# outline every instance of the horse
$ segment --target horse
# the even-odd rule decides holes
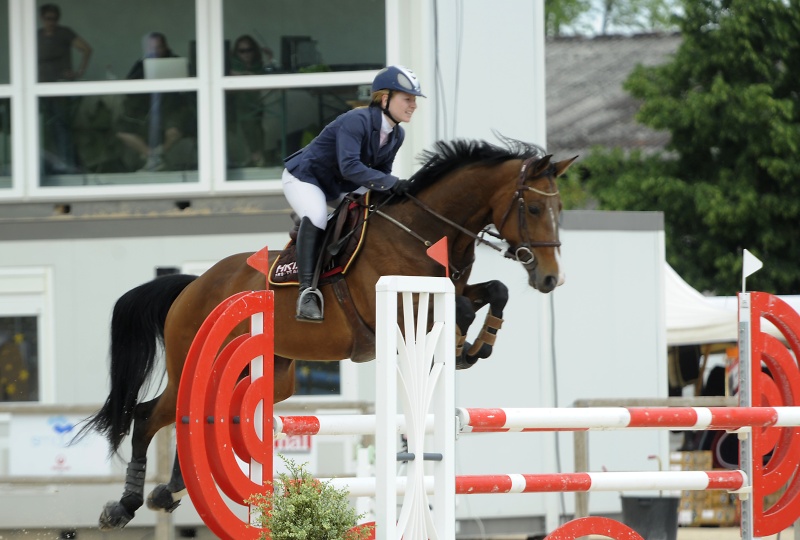
[[[294,361],[329,361],[349,359],[358,362],[374,359],[376,308],[375,284],[382,275],[442,276],[443,270],[437,262],[425,256],[425,249],[446,235],[457,306],[457,367],[463,369],[490,355],[508,296],[508,289],[498,280],[468,285],[476,243],[481,242],[503,251],[487,234],[509,244],[504,255],[520,262],[528,277],[529,286],[547,294],[563,281],[558,224],[562,205],[556,181],[577,157],[555,163],[540,147],[501,136],[501,145],[479,140],[440,141],[422,155],[423,166],[413,175],[406,195],[376,194],[377,203],[370,203],[366,237],[347,273],[337,283],[320,286],[326,308],[322,324],[295,320],[296,287],[277,287],[274,291],[274,403],[284,400],[294,393]],[[143,504],[147,447],[158,430],[175,422],[178,387],[185,358],[197,331],[209,313],[226,298],[238,292],[263,289],[265,277],[245,262],[253,253],[241,253],[224,258],[198,277],[183,275],[162,276],[128,291],[117,300],[111,317],[111,390],[101,409],[87,420],[80,433],[94,430],[106,436],[113,456],[132,428],[132,450],[122,497],[106,504],[98,521],[102,530],[123,528]],[[148,508],[172,513],[186,491],[176,454],[170,482],[158,485],[147,497]],[[163,348],[168,379],[160,396],[143,403],[139,397],[143,386],[151,378],[159,345]],[[472,345],[463,339],[478,310],[489,305],[483,330]],[[250,332],[244,322],[228,338]]]

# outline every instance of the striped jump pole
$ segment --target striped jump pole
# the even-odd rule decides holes
[[[785,427],[800,426],[800,407],[661,407],[653,408],[599,407],[590,408],[457,408],[457,415],[462,432],[512,432],[602,430],[633,428],[700,430],[736,430],[747,427]]]
[[[488,494],[572,492],[643,490],[723,490],[734,493],[746,492],[749,488],[748,479],[742,470],[726,471],[671,471],[534,474],[460,475],[455,477],[455,493],[461,495]],[[329,482],[338,489],[347,489],[352,497],[364,497],[375,496],[377,478],[365,477],[320,479],[321,482]],[[409,478],[400,476],[397,480],[396,487],[398,495],[404,495],[409,488]],[[423,489],[429,494],[434,493],[435,485],[433,476],[424,476]]]
[[[788,407],[657,407],[653,408],[635,407],[559,408],[456,408],[457,428],[460,433],[564,431],[634,429],[709,430],[722,430],[735,431],[742,428],[791,427],[800,427],[800,406]],[[293,435],[373,435],[376,428],[376,415],[333,415],[274,416],[273,424],[276,434]],[[399,414],[396,421],[397,433],[406,433],[405,416]],[[434,416],[429,414],[425,420],[425,432],[432,433],[434,426]]]

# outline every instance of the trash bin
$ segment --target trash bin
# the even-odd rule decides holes
[[[630,497],[622,496],[622,521],[637,532],[646,540],[676,540],[678,528],[678,519],[679,497]]]

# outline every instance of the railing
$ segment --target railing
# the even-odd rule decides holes
[[[733,407],[738,405],[737,397],[711,396],[700,396],[698,397],[641,398],[616,398],[582,399],[577,400],[573,403],[573,407],[708,407],[729,406]],[[574,431],[573,435],[574,457],[574,472],[589,472],[589,439],[590,431]],[[589,492],[574,492],[575,502],[575,518],[587,517],[589,513]]]

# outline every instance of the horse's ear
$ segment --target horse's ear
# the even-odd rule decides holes
[[[554,165],[556,172],[555,176],[556,178],[561,176],[568,170],[571,165],[579,156],[576,155],[572,158],[567,160],[563,160],[555,163]]]
[[[533,164],[533,170],[529,174],[529,178],[535,178],[544,173],[549,166],[553,154],[549,154],[544,156]]]

